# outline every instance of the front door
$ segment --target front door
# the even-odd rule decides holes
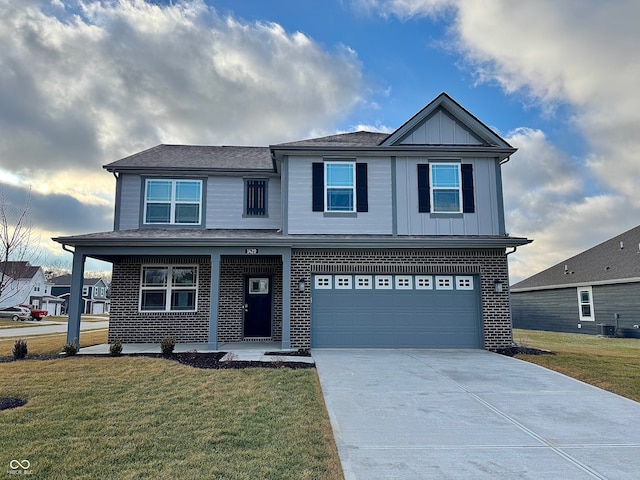
[[[271,333],[272,290],[271,277],[266,276],[254,276],[245,278],[244,330],[244,337],[254,337],[271,338]]]

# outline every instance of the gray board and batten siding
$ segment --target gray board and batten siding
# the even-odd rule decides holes
[[[511,292],[511,302],[513,327],[519,329],[542,330],[568,333],[599,334],[598,324],[613,325],[616,329],[616,336],[625,337],[640,338],[640,283],[632,282],[615,284],[592,286],[593,308],[594,321],[580,320],[577,287]]]
[[[402,235],[504,235],[504,215],[502,202],[498,200],[501,196],[500,166],[496,158],[463,158],[461,163],[473,165],[473,176],[475,203],[476,207],[474,213],[469,213],[449,215],[422,213],[418,212],[417,165],[440,161],[451,161],[434,158],[412,157],[396,157],[397,205],[397,234]]]
[[[367,163],[368,179],[368,212],[338,213],[312,212],[312,192],[311,183],[313,162],[323,162],[323,157],[307,156],[291,157],[287,159],[286,171],[288,176],[287,203],[287,218],[288,234],[313,234],[317,233],[330,234],[392,234],[392,189],[390,180],[391,176],[391,161],[389,157],[377,158],[360,158],[354,159],[359,163]]]

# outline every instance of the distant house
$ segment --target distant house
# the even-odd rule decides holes
[[[51,293],[51,284],[46,279],[42,267],[32,265],[28,262],[24,261],[12,261],[0,264],[0,282],[2,286],[0,296],[0,307],[19,305],[27,305],[34,308],[48,310],[50,315],[54,315],[59,314],[63,303],[60,299],[53,297]]]
[[[576,333],[601,334],[640,338],[640,226],[638,226],[516,284],[511,287],[511,300],[513,324],[514,328],[543,330]]]
[[[109,285],[107,281],[101,278],[83,278],[82,296],[83,304],[82,313],[89,314],[97,314],[108,313],[110,308],[110,302],[108,293]],[[65,301],[64,311],[67,312],[68,304],[68,300],[71,288],[71,274],[67,274],[49,279],[52,284],[52,294]]]

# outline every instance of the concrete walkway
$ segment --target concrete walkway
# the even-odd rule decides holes
[[[566,480],[595,479],[624,480],[640,478],[640,404],[526,362],[480,350],[336,350],[312,349],[343,467],[346,480],[361,479],[475,479],[562,479]]]
[[[281,351],[281,342],[236,342],[232,343],[220,343],[217,350],[210,350],[206,343],[177,343],[173,353],[187,353],[191,352],[202,353],[228,352],[221,360],[274,362],[282,362],[314,363],[314,359],[310,357],[285,355],[265,355],[269,353]],[[160,343],[137,343],[135,344],[123,344],[122,354],[150,353],[161,354]],[[80,348],[79,355],[109,355],[109,344]]]

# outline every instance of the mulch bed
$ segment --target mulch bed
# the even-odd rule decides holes
[[[227,352],[200,353],[188,352],[186,353],[176,353],[168,355],[149,353],[123,354],[119,356],[137,357],[160,358],[176,361],[182,364],[201,369],[234,369],[257,368],[277,368],[304,369],[315,368],[314,364],[303,362],[293,362],[273,361],[269,362],[255,361],[237,361],[232,359],[227,361],[221,361]],[[27,355],[24,360],[45,360],[71,358],[68,356],[52,354],[50,355]],[[270,352],[267,354],[278,356],[303,356],[310,357],[310,354],[306,354],[295,352]],[[0,363],[19,361],[12,357],[0,357]],[[109,355],[78,355],[77,357],[87,357],[102,358],[109,357]]]
[[[8,397],[0,398],[0,411],[10,409],[17,408],[25,405],[27,402],[26,400],[19,398]]]
[[[555,353],[551,351],[538,349],[536,348],[520,346],[515,346],[507,348],[493,350],[497,353],[504,355],[513,357],[519,354],[528,355],[555,355]]]

